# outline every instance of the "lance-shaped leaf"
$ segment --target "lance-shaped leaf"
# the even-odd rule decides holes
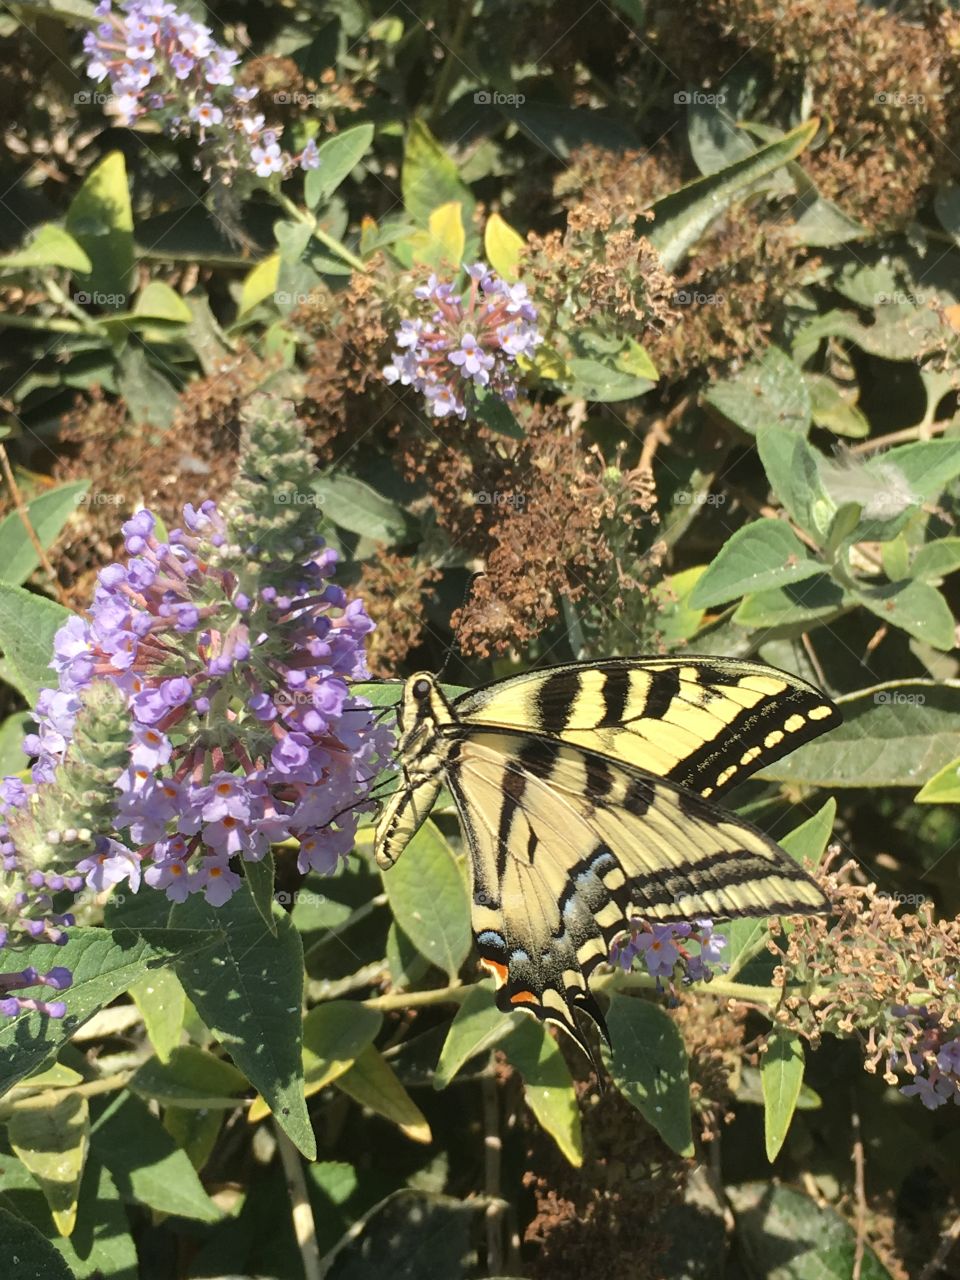
[[[569,1163],[578,1168],[584,1159],[579,1105],[569,1069],[556,1042],[543,1024],[528,1016],[521,1019],[503,1044],[504,1053],[523,1078],[526,1102],[541,1125],[550,1134]]]
[[[606,1020],[614,1049],[603,1046],[603,1053],[613,1080],[620,1092],[660,1134],[669,1147],[681,1155],[693,1154],[689,1080],[686,1050],[676,1025],[664,1010],[651,1002],[614,994]]]
[[[46,1198],[58,1232],[63,1236],[71,1235],[76,1224],[78,1196],[89,1142],[89,1110],[86,1097],[74,1091],[60,1093],[48,1092],[18,1102],[8,1122],[8,1136],[13,1151],[36,1179]]]
[[[761,1059],[761,1081],[764,1104],[765,1147],[768,1160],[773,1163],[782,1148],[797,1104],[803,1079],[805,1063],[803,1044],[798,1035],[778,1028],[767,1037],[766,1049]]]
[[[470,949],[471,941],[468,894],[453,851],[435,824],[429,818],[420,829],[403,855],[392,868],[383,873],[383,883],[395,919],[422,955],[447,973],[451,981],[455,978]]]

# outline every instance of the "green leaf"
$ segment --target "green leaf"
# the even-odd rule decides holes
[[[733,615],[735,624],[748,628],[784,627],[791,626],[805,631],[811,622],[830,619],[852,603],[852,597],[826,573],[822,572],[798,584],[752,593],[745,597]]]
[[[471,935],[468,893],[456,859],[449,845],[433,822],[428,819],[414,837],[404,854],[391,869],[382,873],[385,890],[395,919],[422,955],[443,970],[453,982],[470,949]]]
[[[140,1099],[128,1093],[121,1093],[102,1113],[91,1130],[91,1146],[97,1157],[112,1174],[122,1198],[133,1203],[145,1205],[159,1212],[173,1214],[204,1222],[218,1222],[223,1214],[207,1195],[188,1157],[175,1144],[160,1122]]]
[[[90,487],[87,480],[61,486],[43,493],[26,504],[26,514],[39,543],[45,549],[51,547]],[[39,559],[19,513],[15,509],[0,521],[0,581],[13,585],[21,585],[39,565]]]
[[[417,231],[408,239],[413,262],[426,265],[443,274],[456,276],[459,272],[466,243],[466,232],[463,221],[462,206],[459,201],[451,201],[436,207],[429,216],[427,229]]]
[[[385,497],[360,479],[342,472],[320,475],[313,484],[313,490],[325,517],[339,527],[391,546],[404,542],[410,538],[413,531],[412,523],[400,505]]]
[[[387,1062],[373,1045],[368,1045],[358,1056],[353,1065],[335,1080],[335,1087],[344,1092],[360,1105],[370,1109],[393,1123],[411,1140],[421,1143],[430,1143],[433,1139],[429,1124]]]
[[[835,798],[830,797],[816,813],[785,835],[779,842],[782,848],[801,865],[809,869],[818,867],[826,851],[833,832],[837,806]]]
[[[848,438],[862,438],[869,435],[870,425],[866,417],[853,401],[844,396],[833,379],[823,375],[806,372],[803,376],[809,392],[813,423],[817,426]]]
[[[700,579],[690,596],[690,604],[695,607],[708,607],[723,603],[749,593],[785,586],[822,574],[824,566],[813,557],[786,522],[772,518],[761,518],[739,529],[729,538]]]
[[[634,376],[655,381],[659,379],[659,373],[651,356],[644,346],[630,338],[625,349],[616,358],[616,367]]]
[[[525,245],[522,236],[511,227],[498,212],[494,212],[488,217],[484,231],[484,249],[488,262],[501,277],[514,283],[518,279],[520,257]]]
[[[726,1188],[736,1219],[736,1240],[745,1255],[748,1273],[769,1280],[849,1280],[854,1273],[854,1260],[857,1252],[856,1233],[832,1207],[820,1205],[799,1190],[766,1182],[755,1182]],[[869,1245],[864,1245],[859,1280],[892,1280]]]
[[[238,306],[238,318],[246,315],[267,298],[272,298],[277,292],[281,258],[277,252],[263,259],[252,268],[245,277],[242,284]]]
[[[167,1062],[181,1040],[186,1010],[186,996],[181,983],[173,970],[169,968],[155,968],[129,988],[129,992],[141,1013],[149,1039],[160,1061]]]
[[[29,733],[33,731],[34,723],[31,716],[24,712],[14,712],[0,723],[0,776],[17,773],[27,766],[27,758],[22,748],[23,739]]]
[[[130,1090],[148,1102],[153,1100],[165,1107],[172,1106],[187,1109],[229,1109],[236,1105],[236,1094],[244,1092],[249,1086],[245,1076],[230,1063],[197,1046],[189,1044],[175,1047],[166,1063],[157,1058],[148,1059],[134,1074],[129,1083]]]
[[[464,224],[470,226],[475,203],[471,191],[460,181],[457,166],[421,119],[416,119],[411,123],[406,140],[401,180],[404,208],[419,226],[427,228],[432,211],[447,202],[458,201],[462,204]]]
[[[674,270],[715,219],[725,214],[738,199],[748,194],[757,182],[799,155],[812,140],[819,126],[816,118],[806,122],[780,139],[735,162],[719,172],[697,180],[660,199],[652,206],[653,224],[642,223],[643,233],[651,239],[668,271]]]
[[[949,606],[939,590],[928,583],[915,579],[874,587],[861,586],[852,593],[855,599],[888,625],[896,626],[915,638],[938,649],[946,651],[952,649],[955,643],[955,622]]]
[[[658,1132],[671,1149],[684,1156],[693,1154],[687,1057],[681,1036],[674,1022],[660,1007],[648,1001],[613,994],[607,1016],[607,1023],[613,1045],[612,1051],[604,1043],[602,1050],[613,1081],[622,1094]]]
[[[318,148],[320,163],[318,167],[306,173],[304,184],[305,202],[310,209],[314,209],[323,201],[328,199],[369,151],[374,135],[374,126],[368,122],[345,130],[326,139]]]
[[[523,1078],[526,1102],[541,1125],[557,1144],[561,1152],[571,1165],[580,1167],[584,1159],[579,1105],[570,1073],[559,1047],[544,1025],[531,1016],[522,1017],[502,1045],[504,1053]]]
[[[764,1103],[765,1146],[768,1162],[773,1163],[781,1150],[790,1126],[801,1088],[805,1066],[803,1042],[797,1034],[776,1028],[767,1036],[765,1052],[761,1055],[761,1081]]]
[[[502,1043],[516,1026],[516,1015],[502,1012],[495,1004],[493,987],[488,981],[472,985],[461,1003],[451,1024],[441,1052],[433,1078],[433,1087],[438,1090],[445,1088],[468,1061]]]
[[[249,895],[237,893],[224,906],[215,909],[197,896],[173,908],[170,921],[177,926],[219,933],[215,960],[205,957],[201,960],[185,959],[176,966],[179,978],[202,1019],[217,1036],[246,1077],[265,1098],[277,1121],[306,1158],[315,1159],[316,1145],[305,1103],[302,1058],[303,953],[300,938],[287,914],[276,908],[277,931],[270,932]]]
[[[782,848],[800,864],[815,869],[822,859],[832,834],[836,811],[836,800],[831,797],[816,813],[788,833],[779,842]],[[731,979],[744,968],[748,961],[764,949],[770,931],[766,919],[742,918],[723,923],[722,932],[727,939],[727,945],[723,951],[723,960],[728,965],[726,977]]]
[[[49,665],[53,654],[53,638],[58,629],[71,616],[70,611],[53,601],[18,587],[0,583],[0,644],[4,657],[4,678],[14,685],[30,705],[34,704],[41,688],[56,684]]]
[[[306,1097],[317,1093],[349,1069],[363,1050],[373,1042],[382,1025],[382,1014],[353,1001],[328,1001],[310,1010],[303,1022],[303,1066]],[[253,1123],[266,1116],[268,1109],[261,1099],[256,1099],[247,1118]]]
[[[782,227],[783,237],[793,243],[814,247],[833,247],[858,239],[868,238],[872,234],[869,228],[851,218],[829,199],[816,195],[806,206],[792,225]]]
[[[775,427],[805,435],[812,423],[812,410],[809,390],[803,374],[791,358],[778,347],[770,345],[760,359],[751,362],[729,380],[715,384],[703,396],[704,402],[746,433],[755,436],[761,427]]]
[[[123,155],[119,150],[108,154],[88,175],[70,205],[66,220],[66,228],[92,262],[90,271],[75,276],[80,291],[90,295],[90,301],[101,310],[124,311],[133,286],[135,259],[130,187]]]
[[[476,1254],[473,1241],[475,1223],[484,1201],[464,1201],[430,1192],[402,1188],[388,1197],[354,1223],[325,1261],[330,1267],[324,1272],[325,1280],[443,1280],[465,1280],[476,1275]]]
[[[726,104],[726,97],[721,84],[716,95],[720,105],[697,100],[708,95],[687,93],[687,130],[688,142],[693,160],[702,176],[720,172],[734,163],[754,155],[756,149],[745,132],[738,128],[736,120]]]
[[[782,426],[760,425],[756,434],[758,451],[773,492],[795,523],[821,545],[830,527],[837,508],[821,482],[818,467],[818,454],[799,433],[785,431]]]
[[[76,273],[89,273],[92,269],[91,260],[76,239],[61,228],[49,223],[41,226],[27,244],[19,250],[0,256],[0,270],[17,270],[33,268],[59,267]]]
[[[421,980],[429,969],[429,963],[416,949],[405,933],[397,925],[393,919],[389,924],[385,948],[385,957],[390,972],[391,984],[394,991],[409,989]]]
[[[261,918],[271,933],[276,933],[277,926],[274,910],[275,865],[272,850],[268,850],[267,854],[258,861],[244,861],[244,877],[247,888]]]
[[[35,1182],[18,1160],[5,1160],[0,1165],[0,1190],[6,1203],[43,1234],[70,1268],[70,1274],[78,1280],[137,1280],[139,1274],[137,1256],[126,1214],[110,1174],[92,1154],[87,1161],[80,1192],[77,1226],[71,1238],[55,1235],[47,1206]],[[39,1273],[25,1272],[22,1280],[51,1280],[63,1274],[52,1268]],[[4,1244],[10,1238],[4,1229]]]
[[[36,1012],[18,1014],[0,1024],[0,1095],[47,1060],[90,1017],[141,978],[149,967],[210,944],[210,936],[162,930],[149,931],[149,940],[126,929],[111,930],[76,926],[69,930],[65,945],[41,944],[16,954],[4,953],[0,972],[18,971],[29,963],[43,973],[55,966],[66,966],[73,974],[73,983],[64,994],[68,1013],[64,1019],[53,1019]]]
[[[482,395],[474,394],[473,399],[475,410],[480,420],[493,431],[513,439],[525,439],[525,433],[509,405],[493,392],[489,392]]]
[[[153,280],[148,283],[138,296],[133,311],[135,316],[178,324],[190,324],[193,318],[192,313],[182,296],[163,281]]]
[[[938,583],[946,576],[960,569],[960,537],[944,537],[920,546],[913,558],[909,572],[913,578],[927,582]]]
[[[172,426],[179,406],[179,400],[176,388],[149,357],[144,349],[131,345],[123,353],[119,361],[118,387],[126,403],[132,422],[138,425],[144,424],[166,430]]]
[[[574,379],[565,388],[568,394],[591,401],[604,403],[615,402],[643,395],[656,384],[647,377],[640,377],[594,359],[576,357],[567,360],[567,368]]]
[[[870,787],[899,786],[915,788],[956,756],[956,727],[960,713],[960,686],[923,679],[890,682],[836,698],[844,722],[820,739],[797,748],[793,753],[762,771],[761,778],[813,787]]]
[[[76,1274],[70,1269],[57,1249],[34,1227],[22,1218],[4,1208],[0,1208],[0,1234],[2,1238],[5,1257],[4,1267],[7,1280],[77,1280]]]
[[[54,1093],[50,1092],[18,1102],[7,1126],[9,1141],[14,1152],[40,1185],[49,1206],[57,1230],[63,1236],[71,1235],[76,1224],[78,1196],[89,1142],[89,1110],[86,1098],[75,1091]]]
[[[952,760],[930,778],[914,798],[916,803],[960,803],[960,758]]]

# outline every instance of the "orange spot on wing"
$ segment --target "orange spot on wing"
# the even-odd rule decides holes
[[[531,991],[520,991],[510,997],[510,1002],[514,1004],[524,1003],[525,1004],[535,1004],[539,1003],[537,997]]]
[[[489,971],[495,977],[498,989],[508,980],[508,969],[506,965],[490,959],[481,958],[479,963],[481,967]]]

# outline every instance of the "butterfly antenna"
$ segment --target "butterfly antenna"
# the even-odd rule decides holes
[[[485,571],[478,571],[472,575],[466,587],[460,608],[457,629],[447,649],[441,668],[437,675],[438,682],[442,680],[447,670],[452,657],[455,653],[460,654],[459,638],[463,625],[464,613],[476,583],[479,579],[486,576]]]

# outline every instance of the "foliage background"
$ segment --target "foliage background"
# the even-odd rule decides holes
[[[117,553],[120,521],[144,503],[173,521],[183,501],[221,492],[232,475],[243,399],[265,383],[293,400],[318,455],[317,503],[373,618],[371,669],[387,678],[442,666],[456,628],[460,649],[447,678],[466,685],[531,664],[607,654],[681,651],[756,656],[815,681],[842,704],[846,725],[779,764],[734,797],[741,811],[815,862],[832,840],[863,915],[846,942],[865,946],[904,914],[920,917],[912,952],[958,911],[956,580],[958,537],[957,333],[960,328],[960,141],[949,105],[960,75],[960,21],[950,4],[604,3],[222,3],[206,10],[289,135],[340,147],[286,208],[264,193],[236,213],[192,170],[189,149],[153,131],[112,127],[81,68],[85,0],[8,4],[0,16],[4,100],[2,397],[9,461],[43,556],[10,501],[0,531],[0,635],[7,718],[0,730],[4,772],[22,768],[18,744],[64,608],[83,608],[98,568]],[[93,907],[77,936],[71,1017],[61,1030],[18,1023],[0,1030],[0,1081],[44,1073],[6,1096],[0,1208],[7,1245],[46,1260],[41,1274],[313,1277],[316,1253],[334,1275],[924,1276],[944,1275],[957,1218],[956,1107],[929,1112],[862,1067],[867,1004],[853,1008],[845,1037],[799,1021],[771,1035],[775,960],[763,929],[730,928],[730,973],[665,1013],[642,976],[613,979],[614,1087],[601,1094],[587,1065],[531,1022],[501,1018],[471,959],[458,827],[447,811],[382,883],[363,842],[337,878],[285,888],[286,851],[276,852],[282,910],[269,931],[251,899],[175,921],[148,895]],[[528,282],[550,334],[513,416],[437,423],[379,376],[416,273],[482,255]],[[301,1006],[301,955],[306,966],[305,1058],[284,1010]],[[298,1196],[311,1206],[317,1245],[297,1241]],[[354,272],[322,237],[345,243],[365,268]]]

